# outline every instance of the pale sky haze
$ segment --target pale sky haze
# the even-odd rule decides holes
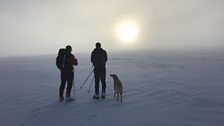
[[[91,52],[94,47],[96,42],[100,41],[105,49],[109,51],[142,50],[160,49],[183,50],[194,49],[215,50],[224,48],[224,0],[94,0],[0,0],[0,45],[0,57],[14,56],[31,55],[56,54],[59,48],[64,47],[69,43],[73,48],[74,52]],[[138,25],[138,38],[132,43],[126,44],[117,38],[116,33],[116,25],[123,20],[132,20]]]

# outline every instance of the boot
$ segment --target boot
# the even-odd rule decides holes
[[[59,102],[63,102],[64,101],[64,97],[59,97]]]
[[[105,91],[102,91],[101,96],[102,99],[105,99]]]
[[[66,102],[70,102],[75,100],[75,98],[68,96],[70,97],[66,97]]]
[[[97,94],[96,93],[93,97],[93,98],[98,100],[99,99],[99,95]]]

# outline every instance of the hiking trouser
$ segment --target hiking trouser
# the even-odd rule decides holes
[[[59,90],[59,97],[62,98],[63,97],[63,93],[67,82],[66,94],[66,97],[70,97],[73,84],[74,74],[74,72],[72,71],[61,71],[61,84]]]
[[[95,67],[94,70],[95,84],[95,94],[98,95],[99,95],[99,84],[101,80],[102,86],[102,92],[105,92],[106,86],[106,68],[104,67],[98,67],[100,68]]]

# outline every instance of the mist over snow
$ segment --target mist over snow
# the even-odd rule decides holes
[[[59,48],[64,47],[68,44],[72,45],[75,52],[89,52],[93,49],[96,42],[100,41],[105,49],[114,51],[162,49],[181,50],[199,49],[204,50],[224,50],[224,24],[223,26],[224,18],[224,0],[140,0],[109,0],[105,1],[75,0],[68,0],[64,1],[60,0],[0,0],[0,41],[1,45],[0,50],[0,57],[34,55],[54,54]],[[133,44],[124,44],[122,40],[117,39],[116,25],[123,20],[134,22],[138,31],[138,36]],[[129,40],[134,35],[128,37]]]

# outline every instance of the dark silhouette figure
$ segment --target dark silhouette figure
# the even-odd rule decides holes
[[[59,90],[59,99],[60,101],[64,101],[64,90],[67,82],[66,95],[66,101],[72,101],[75,99],[71,97],[71,92],[73,84],[74,74],[74,69],[73,65],[78,65],[78,62],[74,55],[71,53],[72,49],[73,48],[69,45],[65,47],[67,48],[65,49],[60,49],[56,60],[56,64],[59,69],[60,69],[61,75],[61,84]]]
[[[99,83],[101,79],[102,87],[101,98],[105,99],[106,87],[106,63],[108,59],[107,58],[107,54],[105,50],[101,48],[101,45],[98,41],[96,44],[96,48],[92,51],[91,56],[91,61],[94,67],[95,86],[95,95],[92,97],[95,99],[99,99]]]

